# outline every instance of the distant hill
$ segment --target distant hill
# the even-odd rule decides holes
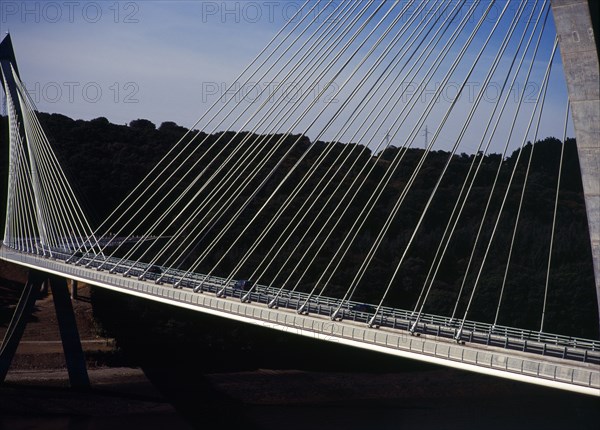
[[[63,115],[40,113],[39,117],[86,211],[95,225],[108,216],[112,210],[186,133],[187,129],[172,122],[163,122],[159,127],[145,119],[134,120],[128,125],[111,124],[106,118],[97,118],[90,121],[74,120]],[[530,151],[534,150],[526,193],[499,320],[500,324],[535,329],[539,328],[560,147],[560,140],[549,137],[525,147],[517,167],[515,183],[522,184]],[[597,311],[589,240],[575,140],[569,139],[566,144],[548,302],[546,331],[597,338]],[[450,213],[475,155],[461,154],[455,156],[394,284],[386,304],[412,310],[417,301]],[[392,274],[443,166],[450,154],[444,151],[435,151],[428,156],[409,193],[353,299],[376,303]],[[448,315],[452,312],[491,185],[501,156],[492,153],[484,157],[480,171],[425,308],[426,312]],[[341,296],[404,187],[423,150],[414,148],[407,151],[398,170],[333,278],[325,295]],[[469,319],[488,321],[495,314],[520,194],[519,188],[513,185],[486,267],[482,275]],[[307,137],[289,136],[282,147],[292,149],[265,186],[246,210],[249,215],[263,204],[279,179],[283,177],[306,149],[311,147],[310,155],[303,160],[299,172],[306,171],[331,143],[311,142]],[[299,289],[310,289],[362,207],[357,204],[350,207],[348,216],[341,221],[336,239],[326,242],[314,268],[303,278]],[[374,188],[376,181],[400,149],[390,146],[381,156],[356,201],[365,202]],[[490,212],[496,213],[518,154],[514,153],[506,158]],[[354,144],[359,163],[351,167],[352,158],[339,166],[341,171],[350,169],[352,179],[359,174],[359,165],[375,162],[375,155],[367,148]],[[251,245],[248,241],[221,263],[218,270],[227,275],[239,257]],[[483,243],[477,250],[475,260],[480,262],[493,226],[493,217],[485,223],[482,233]],[[200,132],[198,141],[206,138],[207,144],[198,151],[213,151],[220,133],[209,136]],[[335,156],[349,146],[336,142],[322,169],[335,163]],[[476,271],[472,269],[468,275],[464,294],[458,309],[464,309]],[[233,148],[247,138],[246,145],[256,144],[262,136],[242,134],[235,137]],[[332,198],[331,208],[338,202],[350,181],[346,178]],[[291,185],[285,185],[278,194],[273,207],[292,191]],[[282,226],[290,222],[297,205],[281,219]],[[258,252],[247,262],[247,268],[259,263],[260,256]],[[233,237],[241,231],[243,224],[239,223],[227,234]],[[1,120],[3,142],[8,134],[4,116]],[[298,197],[298,203],[308,196],[312,183]],[[261,226],[259,221],[248,234],[257,236]],[[2,166],[6,165],[6,145],[3,145]],[[222,141],[233,140],[233,133],[226,133]],[[207,157],[197,170],[204,168],[212,157]],[[188,254],[189,261],[193,261],[198,253]],[[269,247],[276,238],[265,241],[265,247]],[[207,268],[215,262],[214,258],[206,262]],[[293,278],[299,274],[283,272]],[[275,276],[272,269],[265,277]],[[7,189],[3,181],[2,194]],[[332,182],[340,183],[341,176]],[[216,256],[225,249],[217,249]]]

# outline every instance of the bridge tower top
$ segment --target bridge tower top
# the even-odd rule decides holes
[[[16,76],[20,81],[20,76],[17,64],[11,37],[8,32],[0,44],[0,81],[5,91],[10,91],[11,100],[18,100],[16,88],[16,84],[10,71],[12,67]],[[18,103],[15,103],[14,107],[20,114],[20,107]]]

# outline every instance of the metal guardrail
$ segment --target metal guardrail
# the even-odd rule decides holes
[[[543,362],[530,357],[511,356],[495,351],[476,350],[460,344],[447,343],[425,338],[411,336],[402,331],[380,330],[316,318],[308,315],[286,312],[266,307],[259,307],[254,304],[228,300],[205,294],[197,294],[185,289],[177,289],[138,280],[88,268],[67,264],[63,261],[47,259],[32,255],[11,252],[7,253],[2,249],[0,254],[12,261],[18,261],[63,274],[127,289],[143,295],[166,299],[251,319],[264,325],[297,334],[307,334],[332,340],[341,339],[384,347],[389,349],[433,357],[466,365],[471,365],[522,376],[540,379],[582,387],[595,393],[600,389],[600,372],[595,368],[589,368],[561,363]],[[218,292],[222,288],[218,277],[207,282],[210,291]],[[521,349],[523,344],[508,338],[509,349]],[[292,297],[281,299],[292,305],[298,301]],[[446,330],[438,326],[426,326],[427,330]],[[589,356],[600,358],[599,353],[583,351]],[[256,299],[262,298],[261,293],[256,293]],[[545,348],[543,344],[536,344],[540,348]],[[237,297],[237,289],[232,296]],[[473,333],[475,341],[477,334]],[[534,346],[529,341],[528,346]]]
[[[233,288],[234,281],[227,282],[226,278],[186,272],[169,268],[160,268],[160,273],[149,272],[147,264],[110,258],[88,257],[82,254],[78,259],[78,264],[89,268],[106,270],[108,274],[96,271],[93,278],[105,282],[114,282],[115,274],[136,278],[143,275],[146,280],[179,286],[181,288],[190,289],[243,299],[256,303],[271,304],[283,308],[297,310],[304,305],[305,312],[331,317],[342,303],[340,299],[329,297],[311,297],[306,293],[278,289],[256,284],[250,292]],[[461,341],[498,347],[565,359],[600,364],[600,341],[537,332],[465,320],[460,337]],[[460,322],[446,317],[422,313],[414,329],[416,334],[425,334],[450,339],[457,338]],[[413,312],[386,307],[382,307],[377,317],[377,326],[395,329],[408,330],[415,322]],[[371,319],[374,313],[363,310],[370,308],[374,310],[375,306],[352,301],[347,301],[341,307],[341,312],[336,316],[367,324]],[[52,255],[63,265],[74,255],[54,250]],[[15,254],[34,257],[40,261],[52,262],[51,259],[26,254],[10,249],[11,255]]]

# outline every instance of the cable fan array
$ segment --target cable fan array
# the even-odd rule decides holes
[[[334,319],[343,318],[351,300],[370,301],[368,325],[380,325],[385,304],[412,309],[410,331],[414,331],[426,311],[448,315],[458,328],[457,339],[467,318],[471,318],[482,289],[493,296],[495,314],[486,316],[494,326],[499,323],[506,298],[535,144],[545,124],[558,122],[544,107],[549,94],[558,43],[551,24],[549,3],[545,0],[525,2],[407,0],[389,2],[369,0],[346,2],[306,2],[182,138],[92,234],[33,114],[33,107],[19,83],[24,124],[18,124],[11,98],[7,97],[11,127],[11,179],[5,244],[29,252],[71,251],[68,261],[180,287],[192,285],[197,293],[214,275],[225,278],[220,295],[238,279],[252,279],[241,300],[250,300],[250,293],[261,286],[274,290],[268,306],[277,306],[279,298],[297,290],[306,293],[296,311],[307,314],[312,303],[326,297],[339,298],[329,315]],[[557,188],[544,267],[543,299],[538,303],[540,331],[544,328],[558,197]],[[459,248],[466,251],[452,286],[442,281],[450,256]],[[490,290],[486,269],[501,267],[500,281]],[[418,263],[426,274],[412,281],[407,266]],[[457,159],[469,157],[468,168],[457,172]],[[465,224],[475,227],[473,237],[460,236]],[[498,237],[501,225],[512,233],[509,241]],[[458,192],[449,193],[449,183],[459,177]],[[568,109],[561,137],[567,141]],[[24,126],[27,146],[19,136],[19,127]],[[425,128],[427,132],[424,145],[419,141]]]
[[[6,218],[3,245],[25,252],[52,257],[55,252],[73,253],[79,250],[95,254],[102,251],[94,238],[91,228],[36,116],[36,110],[32,100],[27,93],[15,70],[11,64],[10,68],[0,66],[4,82],[9,126],[9,175]],[[8,83],[15,82],[16,96],[19,99],[14,101]]]

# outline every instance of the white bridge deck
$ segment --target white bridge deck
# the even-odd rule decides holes
[[[184,290],[114,274],[29,254],[20,253],[4,246],[0,250],[0,258],[21,265],[120,292],[164,303],[285,332],[385,353],[451,367],[600,397],[600,364],[551,357],[493,346],[472,343],[460,344],[439,336],[424,334],[418,337],[412,336],[406,330],[386,328],[368,328],[365,324],[347,320],[335,321],[324,315],[302,315],[291,309],[272,309],[261,303],[243,303],[238,300]]]

